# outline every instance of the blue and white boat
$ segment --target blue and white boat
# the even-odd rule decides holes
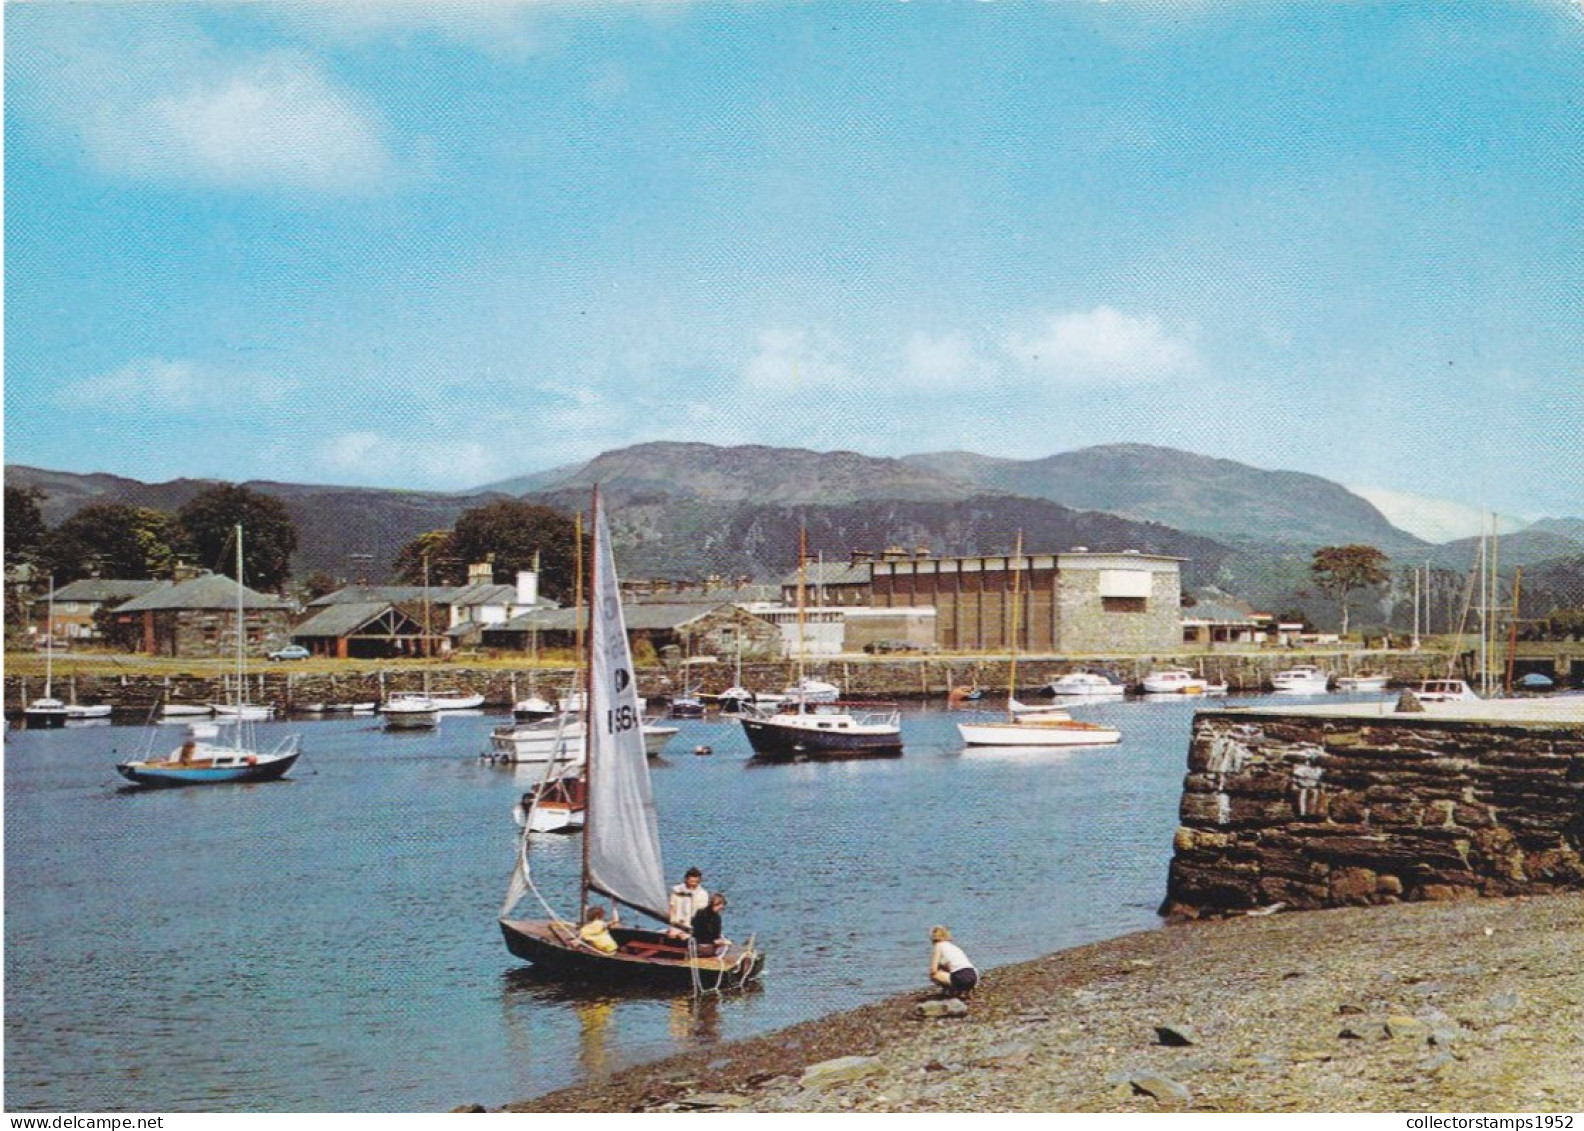
[[[256,749],[250,717],[243,711],[246,627],[243,600],[243,562],[242,529],[239,524],[235,530],[237,546],[236,673],[230,742],[224,746],[218,742],[219,726],[215,722],[191,724],[181,745],[164,758],[148,758],[117,764],[117,772],[133,783],[147,787],[176,787],[210,784],[277,780],[288,772],[301,754],[298,735],[286,735],[269,750]]]

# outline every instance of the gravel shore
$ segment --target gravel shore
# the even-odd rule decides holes
[[[755,1112],[1074,1111],[1348,1111],[1575,1112],[1584,1109],[1584,893],[1529,898],[1355,908],[1182,924],[1107,941],[991,972],[962,1015],[925,1016],[955,1008],[925,990],[758,1037],[670,1058],[506,1107],[511,1111],[626,1111],[725,1110]]]

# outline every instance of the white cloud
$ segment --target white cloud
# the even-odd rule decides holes
[[[352,95],[336,87],[314,63],[294,53],[277,52],[200,79],[183,76],[181,90],[119,103],[101,103],[85,135],[94,158],[105,169],[140,179],[186,181],[226,187],[279,187],[328,192],[358,191],[380,181],[391,163],[371,113]]]
[[[1351,491],[1372,504],[1395,526],[1428,542],[1437,543],[1478,536],[1484,527],[1488,532],[1490,519],[1477,507],[1453,500],[1375,487],[1349,487]],[[1523,528],[1528,523],[1523,519],[1503,515],[1497,517],[1499,533],[1509,533]]]
[[[233,417],[283,405],[298,386],[296,381],[271,375],[228,370],[185,359],[148,358],[135,360],[115,370],[71,382],[62,387],[57,397],[60,407],[121,415],[142,415],[150,413],[198,412]]]
[[[916,331],[908,338],[904,353],[904,376],[908,383],[928,389],[944,391],[983,380],[992,374],[993,367],[977,355],[974,345],[966,335],[959,332],[936,336]]]
[[[1010,335],[1002,342],[1006,351],[1022,368],[1066,382],[1139,384],[1162,381],[1194,371],[1199,365],[1192,333],[1186,329],[1170,331],[1154,316],[1134,317],[1105,305],[1089,311],[1050,314],[1032,336]]]
[[[759,335],[756,352],[743,367],[743,379],[750,388],[760,391],[793,394],[812,389],[824,389],[854,381],[855,376],[839,344],[820,332],[808,330],[767,330]]]
[[[520,468],[508,467],[499,445],[453,437],[440,440],[395,438],[373,431],[352,431],[333,437],[319,446],[319,464],[327,476],[358,482],[409,485],[419,482],[431,484],[442,489],[470,487],[520,472]]]

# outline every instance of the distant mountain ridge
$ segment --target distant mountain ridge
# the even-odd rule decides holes
[[[711,502],[750,502],[767,505],[838,505],[872,499],[931,500],[959,500],[985,493],[983,487],[910,465],[907,461],[867,456],[848,451],[822,452],[751,445],[723,447],[702,443],[652,442],[603,453],[587,463],[567,470],[559,481],[536,475],[536,493],[599,484],[606,490],[662,493],[669,496]]]
[[[979,457],[961,451],[904,457],[910,464],[1016,494],[1049,499],[1075,509],[1100,510],[1138,520],[1158,522],[1213,538],[1281,542],[1312,546],[1357,542],[1376,546],[1395,556],[1415,553],[1428,544],[1392,525],[1374,505],[1328,479],[1305,473],[1263,470],[1228,460],[1142,444],[1115,444],[1087,448],[1026,461]]]

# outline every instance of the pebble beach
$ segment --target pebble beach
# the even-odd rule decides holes
[[[991,1112],[1576,1112],[1584,1108],[1584,892],[1524,898],[1362,907],[1173,924],[990,971],[971,1000],[961,1004],[921,990],[755,1038],[680,1055],[510,1105],[507,1111]],[[958,939],[972,955],[973,939],[959,930]],[[921,941],[921,984],[929,943]]]

